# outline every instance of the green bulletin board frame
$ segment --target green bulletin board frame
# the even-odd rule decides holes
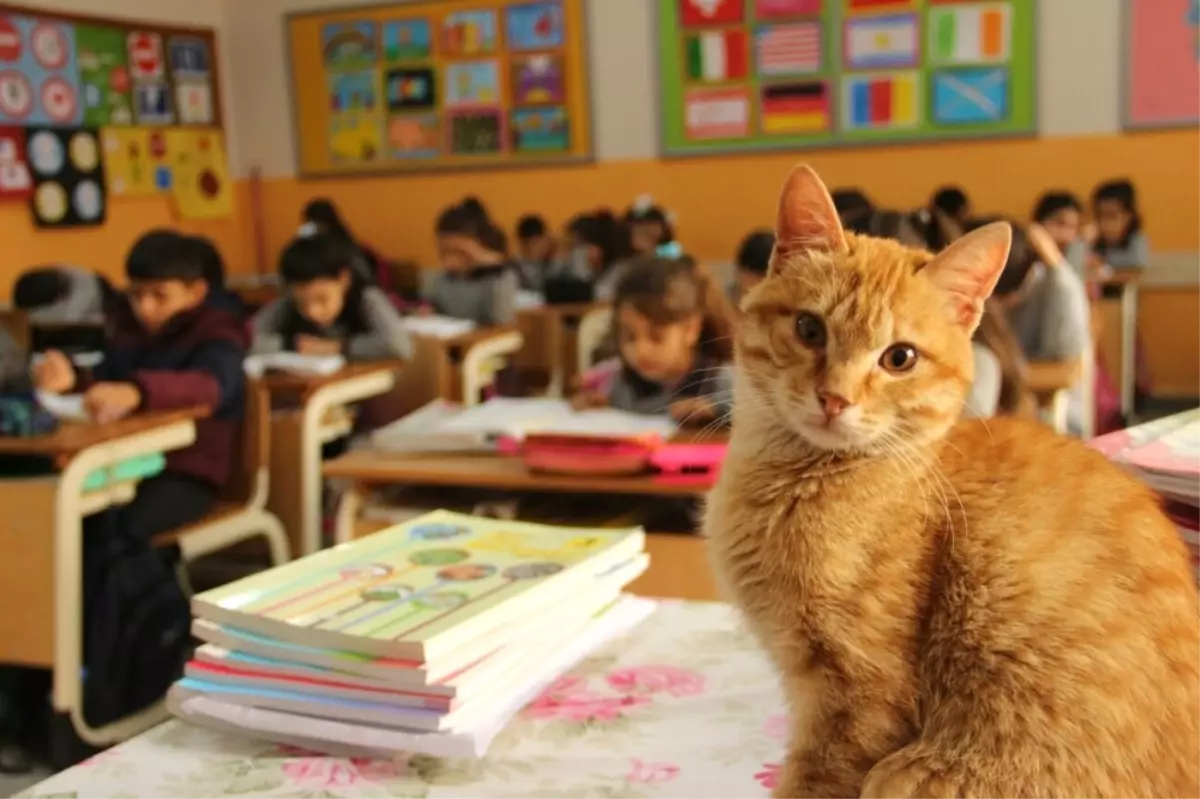
[[[722,22],[722,10],[710,24],[685,25],[681,18],[688,0],[658,0],[660,154],[666,158],[747,152],[1022,136],[1036,133],[1036,0],[795,0],[795,8],[806,7],[807,12],[765,20],[756,16],[761,0],[719,0],[708,8],[729,9],[729,3],[741,4],[741,22]],[[917,27],[916,63],[910,66],[852,67],[846,63],[849,26],[879,23],[913,14]],[[762,87],[823,82],[827,85],[828,126],[825,130],[790,133],[765,133]],[[820,58],[817,64],[808,64],[803,73],[765,76],[758,74],[756,32],[814,22],[820,25]],[[693,92],[702,97],[706,91],[748,97],[748,132],[704,138],[688,137],[685,98]],[[850,83],[873,84],[899,75],[906,88],[904,106],[912,111],[903,126],[864,127],[853,124]],[[954,25],[945,18],[948,13],[962,26],[963,14],[981,13],[1007,8],[1007,46],[999,57],[975,56],[957,51],[945,61],[946,48],[954,49]],[[745,77],[689,76],[689,63],[695,72],[699,48],[695,40],[718,32],[744,30]],[[968,117],[979,107],[958,103],[964,85],[970,90],[979,85],[1005,86],[995,91],[1002,100],[999,122],[950,118],[966,111]],[[1007,85],[997,79],[997,69],[1007,76]],[[946,117],[934,118],[936,105]],[[733,56],[717,60],[732,63]]]

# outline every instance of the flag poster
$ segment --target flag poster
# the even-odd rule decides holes
[[[854,146],[859,144],[1036,134],[1036,82],[1037,0],[653,0],[657,5],[661,111],[661,152],[668,157],[804,147]],[[1200,12],[1192,24],[1186,14],[1176,15],[1199,42]],[[1193,0],[1168,0],[1183,5]]]

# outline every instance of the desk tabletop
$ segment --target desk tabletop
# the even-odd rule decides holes
[[[358,449],[324,464],[325,477],[349,479],[366,484],[403,484],[451,487],[467,487],[503,490],[653,496],[695,496],[707,492],[713,481],[711,477],[683,478],[651,474],[616,476],[548,474],[530,472],[519,457],[493,454],[403,454]]]
[[[1141,282],[1144,270],[1133,268],[1115,270],[1106,276],[1098,282],[1103,286],[1112,286],[1123,287],[1130,284],[1137,284]]]
[[[138,414],[109,424],[77,423],[65,423],[52,435],[29,438],[16,438],[0,437],[0,455],[14,455],[56,457],[71,456],[91,447],[117,440],[178,422],[199,419],[209,412],[203,408],[197,407],[172,411]]]
[[[269,372],[263,376],[262,382],[269,391],[311,391],[326,386],[377,372],[397,370],[403,366],[402,360],[349,363],[338,372],[328,375],[303,375],[280,371]]]
[[[1044,395],[1072,388],[1078,381],[1082,373],[1082,363],[1079,359],[1070,361],[1032,361],[1027,364],[1026,375],[1026,384],[1029,391],[1038,396]]]

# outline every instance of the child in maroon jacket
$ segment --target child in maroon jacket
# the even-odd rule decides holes
[[[110,333],[103,362],[89,374],[77,373],[63,353],[49,352],[33,374],[37,388],[56,393],[83,391],[86,409],[97,422],[110,422],[139,411],[156,411],[203,406],[210,414],[198,421],[195,444],[168,454],[165,472],[140,484],[134,501],[118,511],[117,528],[145,541],[162,532],[200,520],[210,511],[229,476],[236,428],[242,414],[244,393],[243,359],[248,340],[243,326],[233,315],[207,303],[206,265],[185,237],[171,231],[155,231],[144,236],[133,246],[126,263],[129,286],[126,299],[110,317]]]

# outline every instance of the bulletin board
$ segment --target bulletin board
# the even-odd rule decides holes
[[[222,124],[216,36],[212,29],[173,27],[128,20],[55,13],[0,3],[0,202],[27,201],[35,224],[48,229],[103,225],[110,198],[139,195],[171,196],[180,217],[196,218],[224,217],[232,208]]]
[[[584,28],[585,0],[442,0],[438,2],[410,2],[289,15],[286,22],[290,56],[297,172],[303,178],[419,172],[442,169],[491,168],[591,160],[592,146]]]
[[[1200,121],[1200,0],[1123,0],[1125,18],[1121,27],[1124,40],[1124,77],[1123,116],[1126,129],[1138,129],[1193,126]]]
[[[672,156],[1029,134],[1036,130],[1035,0],[658,0],[662,154]]]

